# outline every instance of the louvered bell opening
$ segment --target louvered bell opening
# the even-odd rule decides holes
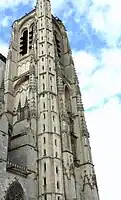
[[[33,35],[30,35],[29,38],[31,41],[33,37]]]
[[[56,42],[59,43],[61,42],[59,40],[56,36]]]
[[[30,46],[32,43],[32,39],[31,41],[29,41]]]
[[[32,48],[32,44],[33,36],[33,27],[32,29],[29,33],[29,50],[33,49]]]
[[[60,52],[61,54],[61,49],[60,48],[57,49],[59,54]]]
[[[57,50],[59,58],[61,58],[61,49],[59,48],[57,48]]]
[[[57,48],[60,48],[60,43],[57,43]]]
[[[21,39],[20,45],[23,45],[24,41],[22,40]]]
[[[23,40],[23,36],[19,39],[22,40]]]
[[[26,54],[27,52],[28,36],[28,32],[26,29],[23,33],[23,35],[20,39],[20,53],[22,56]]]

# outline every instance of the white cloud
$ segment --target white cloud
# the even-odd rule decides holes
[[[98,63],[97,62],[97,58],[96,60],[95,56],[90,53],[84,52],[86,51],[81,51],[77,52],[73,51],[74,62],[76,67],[77,74],[80,75],[80,80],[79,78],[81,88],[86,86],[87,85],[89,81],[89,77],[90,77],[93,70],[94,70]]]
[[[85,109],[89,108],[92,106],[97,106],[97,109],[90,112],[85,112],[87,124],[90,133],[90,137],[92,150],[92,155],[94,162],[97,176],[97,180],[99,189],[100,199],[106,200],[108,199],[112,200],[119,199],[120,195],[120,182],[121,176],[119,172],[121,167],[121,162],[119,156],[120,151],[121,153],[121,146],[120,144],[121,136],[120,132],[121,128],[120,124],[121,114],[121,103],[116,95],[117,93],[121,93],[121,49],[115,48],[108,49],[101,49],[99,59],[96,59],[95,55],[82,51],[73,53],[76,67],[79,76],[80,84],[80,88],[87,87],[87,90],[82,90],[82,98],[84,105]],[[97,66],[102,66],[93,74],[91,73],[95,70]],[[107,97],[109,100],[105,105],[103,100]]]
[[[120,8],[121,2],[118,0],[75,0],[76,1],[71,0],[67,2],[71,2],[73,6],[76,11],[76,16],[75,21],[81,24],[81,28],[82,28],[82,24],[80,20],[80,16],[81,16],[84,14],[88,21],[91,25],[94,30],[98,33],[99,33],[100,37],[104,39],[110,47],[111,46],[116,47],[117,44],[120,37],[121,29],[121,15]],[[63,4],[59,4],[59,6],[58,7],[56,3],[56,8],[57,6],[60,10]],[[53,5],[55,4],[54,0],[51,2],[54,2]],[[60,0],[61,3],[64,0]]]
[[[8,43],[4,43],[4,42],[0,40],[0,53],[4,55],[6,58],[8,51]]]
[[[111,99],[109,103],[105,105],[103,109],[99,109],[86,114],[87,124],[89,129],[92,149],[94,161],[95,166],[96,170],[98,185],[99,186],[100,198],[101,199],[105,200],[110,199],[110,200],[119,199],[120,195],[120,182],[121,176],[119,172],[121,167],[121,162],[119,156],[119,152],[121,151],[120,142],[121,138],[120,129],[121,109],[121,105],[119,101],[116,97],[115,97]]]
[[[121,65],[121,49],[114,48],[116,49],[103,49],[100,53],[100,59],[96,59],[96,57],[90,53],[84,52],[85,51],[75,52],[73,54],[76,67],[79,78],[80,86],[82,90],[83,94],[83,98],[85,106],[86,110],[87,109],[93,106],[103,106],[104,100],[105,98],[109,98],[117,94],[117,93],[121,93]],[[92,74],[92,72],[98,67],[100,68]]]
[[[113,46],[115,46],[117,43],[118,38],[120,37],[121,27],[121,15],[120,8],[121,2],[120,2],[117,0],[93,0],[93,3],[89,10],[89,13],[88,18],[92,26],[96,31],[101,33],[103,38],[107,41],[108,45]]]
[[[90,3],[90,0],[74,0],[76,1],[71,0],[72,5],[75,7],[76,11],[77,13],[78,11],[81,15],[85,12],[88,11],[89,7],[88,7]]]
[[[51,0],[52,10],[53,13],[56,13],[63,8],[64,8],[65,5],[66,7],[67,1],[68,0]]]

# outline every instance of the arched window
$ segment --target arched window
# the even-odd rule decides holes
[[[77,139],[75,135],[71,134],[71,144],[73,156],[75,163],[77,161],[77,157],[76,150],[77,146],[76,141]]]
[[[67,86],[65,86],[65,105],[68,112],[71,112],[71,105],[70,94],[69,90]]]
[[[61,46],[60,42],[59,37],[56,31],[54,29],[54,34],[56,46],[57,53],[59,58],[61,58]]]
[[[16,181],[12,183],[9,188],[6,195],[5,200],[25,200],[25,197],[23,189],[19,182],[16,182]]]
[[[18,121],[26,119],[29,119],[30,115],[30,112],[28,104],[27,97],[25,103],[24,107],[21,107],[21,102],[19,101],[17,112],[17,119]]]
[[[28,29],[24,30],[21,38],[20,39],[20,53],[22,56],[26,54],[27,54],[28,44],[28,30],[26,30]]]

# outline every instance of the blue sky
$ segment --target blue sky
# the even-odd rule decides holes
[[[120,1],[118,0],[51,0],[52,4],[52,12],[54,14],[62,19],[67,29],[73,53],[76,68],[78,75],[86,113],[85,112],[88,128],[90,133],[93,158],[95,166],[100,194],[100,199],[109,200],[120,199],[120,182],[121,176],[120,172],[121,166],[121,159],[119,156],[119,152],[121,152],[121,147],[120,143],[121,137],[121,121],[120,123],[121,115],[121,34],[121,20]],[[1,18],[0,23],[0,52],[5,55],[7,54],[8,42],[10,37],[11,25],[13,21],[31,10],[35,5],[35,1],[31,0],[5,0],[0,2],[0,14]]]

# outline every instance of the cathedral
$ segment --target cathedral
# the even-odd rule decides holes
[[[99,196],[98,189],[94,167],[92,159],[91,150],[89,139],[89,134],[85,120],[84,111],[81,94],[70,47],[65,26],[59,18],[55,17],[51,14],[51,2],[48,0],[37,0],[35,9],[14,22],[12,26],[11,38],[9,46],[7,59],[0,54],[0,200],[99,200]]]

